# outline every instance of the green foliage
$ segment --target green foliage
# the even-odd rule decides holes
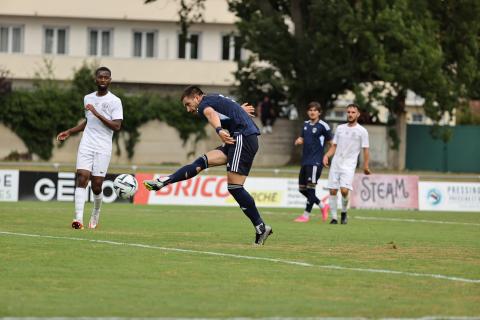
[[[256,55],[261,63],[277,71],[279,75],[275,81],[280,82],[287,88],[288,97],[302,110],[308,100],[319,100],[324,106],[331,107],[338,96],[348,90],[361,94],[357,87],[364,85],[377,87],[368,92],[369,97],[359,101],[364,110],[373,112],[372,103],[383,104],[389,109],[391,117],[395,118],[404,113],[406,92],[410,89],[425,99],[424,110],[431,119],[438,122],[446,112],[451,113],[461,100],[480,96],[480,18],[480,2],[473,0],[458,1],[414,0],[380,1],[375,0],[355,1],[341,0],[337,1],[323,0],[297,1],[275,0],[269,1],[229,0],[230,9],[239,18],[237,25],[240,35],[244,39],[245,47]],[[263,84],[249,81],[256,76],[245,77],[241,69],[237,74],[242,99]],[[248,68],[255,72],[251,67],[240,64],[239,68]],[[257,78],[268,83],[269,79]]]
[[[71,87],[74,93],[78,95],[78,101],[83,101],[83,96],[87,93],[96,91],[95,79],[94,72],[98,66],[95,64],[84,64],[81,68],[75,71],[74,75],[72,80]]]
[[[51,64],[45,63],[45,70],[36,74],[46,78],[36,78],[33,90],[15,90],[2,96],[0,100],[0,121],[17,134],[25,144],[29,152],[36,154],[41,158],[46,160],[51,157],[54,144],[54,139],[59,132],[64,130],[77,124],[82,115],[82,110],[78,101],[76,92],[70,88],[66,89],[60,88],[56,82],[49,76],[53,73]]]
[[[30,90],[16,90],[0,96],[0,120],[20,137],[28,149],[29,153],[37,154],[41,159],[48,160],[52,155],[55,137],[58,133],[74,126],[84,117],[83,96],[96,90],[93,77],[94,65],[85,65],[76,71],[71,84],[66,87],[60,87],[56,81],[51,77],[51,64],[46,63],[46,69],[35,82],[34,88]],[[192,119],[192,115],[186,113],[180,102],[171,98],[150,94],[127,95],[122,93],[116,94],[122,99],[124,118],[120,135],[125,138],[125,146],[129,158],[133,157],[136,143],[140,140],[139,126],[151,120],[159,120],[175,127],[184,143],[193,133],[197,140],[205,136],[204,123]],[[118,145],[119,135],[117,134],[113,137]]]
[[[140,134],[138,130],[142,124],[152,120],[158,120],[166,123],[177,130],[181,139],[186,142],[190,135],[195,135],[197,141],[205,136],[204,127],[205,123],[197,119],[192,115],[186,112],[178,99],[174,99],[170,97],[163,97],[153,94],[131,95],[126,95],[122,93],[117,94],[122,101],[123,106],[124,118],[121,131],[113,137],[118,142],[119,135],[125,139],[125,146],[129,158],[133,157],[136,143],[140,141]]]
[[[456,123],[460,125],[480,125],[480,114],[472,112],[472,110],[468,104],[465,104],[456,110]]]
[[[1,69],[0,67],[0,99],[6,94],[10,92],[11,92],[12,84],[10,80],[9,81],[10,73],[8,70]]]
[[[277,102],[285,100],[287,96],[287,88],[286,88],[279,72],[274,68],[270,66],[260,66],[256,64],[256,60],[254,56],[250,56],[246,61],[238,61],[238,68],[235,74],[236,79],[239,80],[239,86],[232,92],[237,96],[241,96],[243,101],[255,104],[260,101],[262,101],[264,96],[268,95],[272,100]]]

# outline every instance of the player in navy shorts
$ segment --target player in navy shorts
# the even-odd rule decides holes
[[[299,175],[299,192],[307,198],[307,203],[303,214],[296,218],[294,222],[309,222],[311,210],[314,204],[318,205],[322,212],[322,219],[325,221],[328,217],[328,205],[322,203],[317,197],[315,193],[317,182],[321,174],[322,168],[322,163],[325,143],[331,143],[332,139],[332,135],[329,125],[320,119],[321,111],[321,107],[320,103],[314,101],[309,103],[307,107],[307,113],[309,120],[304,122],[301,134],[295,141],[295,145],[303,145],[302,164]]]
[[[228,190],[255,228],[256,235],[254,244],[263,245],[268,237],[273,232],[271,227],[265,224],[259,213],[254,200],[250,194],[245,190],[243,186],[251,168],[255,155],[258,149],[258,140],[259,130],[253,121],[250,114],[254,108],[245,104],[241,106],[230,98],[217,94],[205,94],[198,86],[188,86],[183,93],[180,99],[188,112],[196,114],[208,121],[223,142],[222,146],[208,152],[197,159],[192,163],[181,168],[170,176],[153,180],[145,180],[144,185],[149,190],[159,190],[169,184],[192,178],[205,169],[209,167],[223,165],[227,165],[227,174]]]

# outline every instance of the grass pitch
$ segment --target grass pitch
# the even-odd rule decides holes
[[[303,210],[295,209],[261,209],[264,219],[273,226],[274,233],[263,247],[253,247],[253,229],[239,208],[203,207],[139,206],[120,204],[103,204],[99,229],[95,230],[71,230],[70,225],[74,204],[54,202],[20,202],[16,203],[0,203],[0,316],[75,317],[363,317],[480,316],[480,213],[428,213],[420,212],[351,210],[349,225],[330,225],[320,222],[317,214],[307,225],[291,222]],[[91,207],[88,203],[85,219],[88,223]]]

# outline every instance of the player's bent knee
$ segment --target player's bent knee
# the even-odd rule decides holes
[[[92,192],[96,195],[100,194],[102,192],[102,188],[101,184],[100,186],[93,186],[92,184]]]
[[[208,162],[208,166],[211,167],[216,166],[223,165],[227,163],[227,157],[222,151],[218,150],[213,150],[208,152],[204,155],[207,157]]]
[[[86,188],[88,184],[89,178],[89,176],[85,174],[81,173],[77,173],[76,182],[76,186],[82,188]]]
[[[227,183],[230,184],[243,185],[244,184],[247,177],[247,176],[241,174],[236,172],[229,171],[227,174]]]
[[[208,168],[208,158],[205,154],[195,160],[192,164],[195,165],[196,172],[198,173],[207,168]]]
[[[243,185],[242,184],[228,183],[227,188],[228,190],[232,190],[236,189],[243,188]]]
[[[242,184],[240,184],[228,183],[227,188],[229,193],[234,196],[243,189],[244,189]]]

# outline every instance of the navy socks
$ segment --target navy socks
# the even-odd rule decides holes
[[[179,169],[168,177],[168,179],[163,183],[166,185],[180,181],[186,180],[194,177],[201,171],[208,167],[208,160],[206,155],[203,155],[195,160],[193,163],[186,165]],[[200,168],[199,172],[196,168]]]
[[[307,202],[306,206],[305,211],[310,212],[311,212],[312,209],[314,204],[320,205],[320,201],[316,195],[315,191],[317,191],[313,188],[306,188],[304,189],[299,189],[300,193],[301,193],[307,198]]]
[[[257,229],[257,233],[261,233],[261,226],[263,226],[263,221],[259,213],[254,200],[252,196],[243,188],[243,185],[233,184],[228,184],[228,190],[234,198],[246,216],[250,219],[252,223]]]

